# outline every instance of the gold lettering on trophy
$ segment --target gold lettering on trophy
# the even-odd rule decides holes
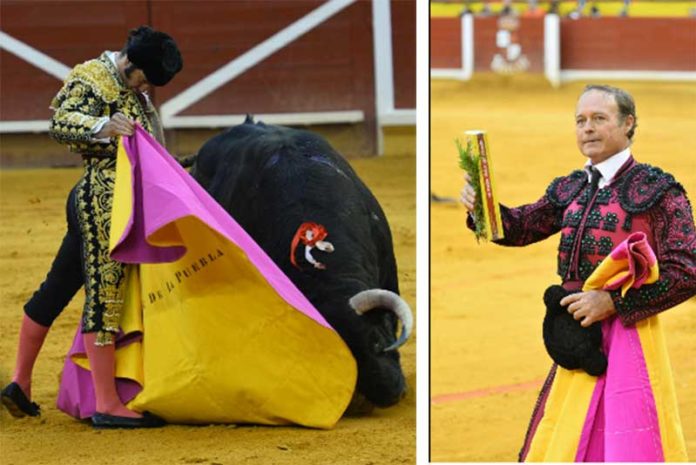
[[[496,219],[495,211],[496,207],[493,195],[491,183],[491,176],[488,161],[488,154],[485,142],[484,135],[480,134],[478,137],[480,152],[481,174],[484,181],[485,194],[489,219],[488,220],[493,239],[498,237],[498,225]]]

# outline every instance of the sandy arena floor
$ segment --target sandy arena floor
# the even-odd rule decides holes
[[[108,463],[112,465],[127,464],[339,464],[362,465],[415,463],[415,334],[401,351],[403,368],[410,388],[408,396],[396,407],[376,411],[370,417],[342,419],[332,431],[311,430],[298,427],[218,426],[197,427],[172,425],[159,430],[119,431],[95,431],[88,425],[72,419],[55,408],[60,369],[79,318],[83,297],[79,294],[55,323],[36,366],[33,387],[33,397],[42,407],[44,414],[40,419],[14,419],[2,408],[0,414],[0,461],[3,465],[80,464]],[[0,277],[0,385],[9,382],[15,358],[18,328],[22,317],[22,306],[44,277],[64,233],[64,205],[66,194],[80,175],[80,169],[0,170],[0,264],[5,271]],[[409,155],[350,161],[379,199],[390,221],[395,243],[402,294],[415,312],[415,155]]]
[[[555,274],[558,237],[518,250],[477,242],[465,226],[465,209],[459,205],[431,204],[431,459],[435,461],[516,461],[538,391],[550,365],[541,337],[543,310],[541,297],[545,288],[558,280]],[[552,179],[582,166],[585,160],[575,146],[573,110],[584,84],[573,83],[554,91],[541,80],[482,77],[468,83],[433,80],[431,90],[431,188],[437,195],[457,197],[462,184],[454,140],[468,129],[487,129],[501,202],[513,206],[538,200]],[[613,83],[630,91],[636,100],[639,122],[633,152],[639,161],[655,164],[674,174],[690,194],[692,205],[696,198],[696,88],[693,84]],[[692,299],[664,313],[664,320],[689,458],[696,460],[696,299]]]

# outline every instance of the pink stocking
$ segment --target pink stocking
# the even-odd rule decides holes
[[[33,368],[43,343],[50,328],[40,325],[24,314],[20,330],[18,348],[16,359],[15,369],[12,381],[18,384],[28,399],[31,399],[31,383]]]
[[[95,390],[96,404],[96,411],[99,413],[137,418],[142,416],[141,415],[128,409],[121,400],[116,390],[115,373],[115,348],[114,344],[100,346],[95,344],[97,333],[83,333],[85,349],[89,360],[92,378]]]

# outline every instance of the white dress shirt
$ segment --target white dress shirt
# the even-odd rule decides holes
[[[628,147],[622,151],[595,165],[592,165],[591,160],[587,161],[584,168],[588,175],[588,183],[591,179],[591,173],[589,168],[592,166],[598,170],[601,174],[598,186],[599,189],[603,188],[611,182],[618,171],[630,157],[631,155],[630,147]]]

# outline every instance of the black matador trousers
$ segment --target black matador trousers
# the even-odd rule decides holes
[[[123,300],[124,265],[109,259],[108,252],[111,209],[113,193],[115,160],[91,158],[85,161],[85,174],[71,191],[66,205],[67,231],[45,280],[24,307],[26,315],[39,324],[49,327],[84,284],[85,290],[85,303],[82,319],[82,333],[97,332],[97,344],[110,344],[118,331]]]

